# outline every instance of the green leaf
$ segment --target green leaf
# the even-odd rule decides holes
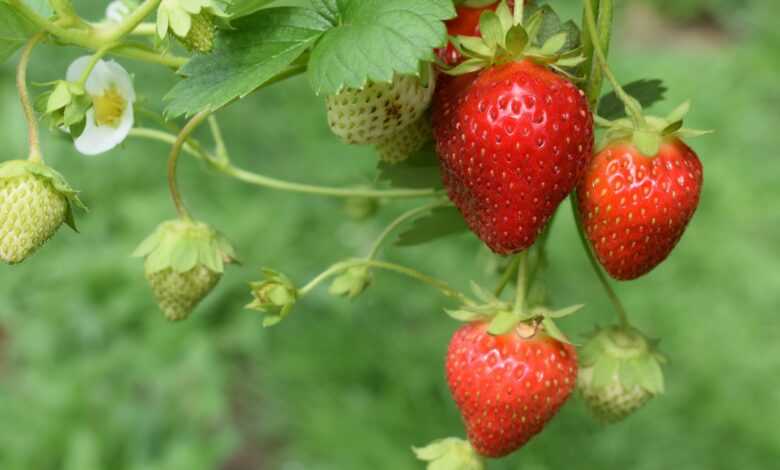
[[[176,85],[165,98],[170,101],[165,113],[170,117],[194,114],[203,110],[215,110],[235,99],[245,96],[285,70],[332,25],[318,13],[310,9],[294,7],[282,7],[263,10],[233,22],[234,29],[220,31],[214,53],[195,57],[180,70],[188,77]]]
[[[35,26],[19,15],[16,12],[12,7],[4,3],[0,3],[0,64],[7,59],[19,48],[20,48],[37,29]]]
[[[309,78],[316,94],[334,95],[344,88],[362,88],[368,81],[379,82],[390,82],[395,74],[418,75],[421,61],[435,61],[433,49],[444,46],[447,41],[446,28],[443,21],[455,16],[452,0],[341,0],[337,2],[320,0],[322,4],[328,6],[338,5],[337,25],[326,33],[313,50],[309,64]]]
[[[660,79],[647,80],[646,78],[629,83],[623,87],[627,93],[637,99],[643,108],[648,108],[654,104],[663,100],[667,89]],[[603,97],[599,106],[598,115],[606,119],[613,120],[621,118],[626,116],[625,109],[623,104],[613,91]]]
[[[408,160],[395,164],[380,162],[378,169],[378,180],[389,182],[392,186],[402,188],[433,188],[438,189],[443,187],[439,169],[438,157],[437,157],[433,143],[430,143],[414,154]]]
[[[452,207],[436,208],[426,216],[416,220],[408,230],[400,234],[396,246],[414,246],[427,243],[436,240],[440,238],[465,232],[468,228],[462,216],[456,208]]]
[[[228,15],[232,18],[239,18],[256,12],[274,1],[275,0],[233,0],[227,9]]]

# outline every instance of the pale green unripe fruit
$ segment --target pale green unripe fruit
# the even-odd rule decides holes
[[[203,299],[215,288],[222,276],[226,264],[232,263],[235,259],[235,253],[229,242],[218,232],[206,224],[196,221],[178,219],[161,223],[154,232],[140,244],[133,256],[145,258],[145,275],[161,310],[168,320],[177,321],[186,319]]]
[[[593,367],[579,369],[579,390],[583,399],[594,416],[599,421],[606,424],[616,423],[628,417],[646,404],[654,395],[638,385],[628,388],[623,385],[616,377],[610,384],[605,387],[597,388],[593,386]]]
[[[429,106],[433,93],[434,81],[430,79],[426,87],[419,77],[398,75],[389,83],[369,83],[362,89],[347,89],[326,99],[329,125],[332,131],[347,144],[377,144],[418,120]]]
[[[655,345],[638,331],[629,327],[612,327],[598,330],[583,347],[580,351],[580,366],[578,380],[578,389],[583,400],[597,420],[606,424],[614,423],[622,420],[635,412],[655,396],[664,392],[664,382],[661,364],[666,360],[655,349]]]
[[[216,33],[216,27],[211,15],[207,11],[203,10],[198,14],[191,16],[191,26],[189,31],[185,37],[178,37],[182,44],[190,50],[205,54],[213,50]]]
[[[393,164],[400,163],[406,160],[418,151],[428,142],[432,139],[432,132],[431,125],[427,118],[424,117],[395,133],[375,146],[382,161]]]
[[[223,275],[215,272],[202,265],[199,265],[189,271],[180,274],[169,268],[152,274],[147,273],[146,277],[151,287],[157,303],[167,319],[171,321],[178,321],[186,319],[197,306],[216,286]]]
[[[18,160],[0,163],[0,260],[10,264],[16,264],[22,262],[48,241],[64,222],[73,225],[70,203],[81,204],[74,192],[58,173],[52,169],[40,163]]]

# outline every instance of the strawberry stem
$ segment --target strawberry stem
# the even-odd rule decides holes
[[[596,23],[596,19],[593,5],[590,0],[583,0],[585,11],[585,22],[589,35],[592,40],[593,50],[604,76],[608,79],[617,95],[626,107],[626,112],[630,116],[637,129],[647,129],[648,125],[642,113],[642,109],[641,105],[637,100],[626,93],[609,67],[605,51],[608,47],[608,43],[610,39],[610,33],[600,32]],[[606,17],[611,14],[611,0],[607,0],[599,5],[600,15]],[[611,21],[604,20],[602,23],[603,30],[611,30]],[[589,92],[597,92],[600,90],[592,90],[588,89]],[[592,101],[594,95],[590,95]],[[598,82],[600,78],[596,77]]]
[[[375,241],[366,259],[369,260],[376,258],[383,243],[394,230],[406,222],[439,207],[441,207],[451,204],[446,200],[439,200],[410,210],[402,214],[386,227],[386,228]]]
[[[576,192],[572,192],[570,199],[573,214],[577,227],[577,231],[585,252],[592,267],[594,272],[597,276],[612,304],[619,318],[620,324],[625,327],[630,327],[627,313],[621,301],[612,287],[600,266],[592,250],[590,243],[585,235],[581,217],[577,208],[578,206]]]
[[[16,81],[19,97],[24,114],[24,117],[28,127],[29,154],[28,159],[33,162],[43,162],[43,158],[40,145],[39,129],[34,110],[32,106],[27,88],[27,70],[33,48],[45,37],[45,33],[41,32],[32,37],[23,48],[17,68]]]
[[[85,87],[87,81],[90,75],[94,68],[101,59],[113,48],[117,47],[117,43],[110,43],[100,48],[91,56],[90,60],[79,79],[76,83],[82,87]]]
[[[329,197],[342,198],[360,197],[374,199],[403,199],[426,198],[440,196],[441,192],[435,189],[391,189],[385,190],[354,188],[342,188],[312,185],[286,181],[247,171],[233,165],[223,159],[204,150],[200,144],[194,139],[188,138],[182,147],[184,152],[211,165],[215,170],[249,184],[276,190]],[[133,137],[159,141],[171,145],[176,142],[177,136],[160,130],[148,128],[133,128],[129,135]]]
[[[598,37],[592,37],[589,29],[587,27],[583,32],[583,54],[586,58],[586,62],[583,65],[583,69],[589,78],[588,83],[584,90],[589,98],[591,107],[594,111],[598,109],[604,77],[599,62],[594,60],[594,43],[600,44],[604,55],[608,57],[609,51],[609,46],[611,41],[612,25],[614,15],[613,0],[588,0],[594,11],[594,15],[597,19]],[[587,11],[585,11],[583,17],[583,24],[587,23]]]
[[[528,274],[528,250],[518,255],[520,262],[518,269],[515,300],[513,311],[516,313],[522,313],[525,309],[525,303],[527,294]]]
[[[329,278],[356,267],[364,267],[380,269],[395,272],[424,283],[435,288],[448,297],[456,299],[465,305],[470,306],[477,305],[474,301],[464,294],[449,286],[446,282],[427,275],[408,267],[399,264],[376,260],[357,259],[340,262],[333,265],[318,275],[298,291],[299,296],[302,297],[310,292],[320,284]]]
[[[521,261],[520,255],[515,255],[512,259],[510,263],[504,271],[498,285],[494,292],[495,297],[500,297],[506,287],[509,283],[511,279],[516,273],[518,268]]]
[[[585,23],[588,24],[585,49],[592,47],[592,51],[599,61],[605,74],[615,88],[617,94],[628,96],[611,73],[606,65],[606,57],[604,52],[609,50],[611,38],[613,0],[584,0],[585,6]],[[626,326],[630,325],[626,310],[600,266],[594,254],[591,246],[585,234],[581,217],[578,208],[578,199],[575,191],[570,194],[570,203],[578,234],[587,257],[595,273],[612,303],[621,325]],[[598,72],[598,67],[591,67],[588,71],[588,80],[585,86],[589,101],[597,105],[601,90],[601,82],[603,78]],[[601,30],[596,29],[594,10],[594,2],[599,12]],[[628,100],[634,100],[630,96]],[[593,56],[589,60],[593,61]]]
[[[186,221],[191,221],[192,219],[184,204],[178,188],[176,176],[177,172],[177,164],[182,149],[188,138],[200,124],[204,122],[212,112],[206,111],[201,111],[192,118],[181,130],[172,146],[168,162],[168,183],[171,196],[179,217]]]

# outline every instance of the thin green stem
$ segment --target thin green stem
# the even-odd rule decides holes
[[[84,42],[89,40],[90,34],[88,30],[76,29],[68,29],[48,20],[34,11],[22,0],[7,0],[9,5],[17,11],[22,16],[35,26],[57,37],[65,42],[71,43],[79,45]]]
[[[43,162],[43,157],[40,145],[40,139],[38,125],[33,107],[31,103],[27,87],[27,70],[33,49],[44,38],[45,33],[41,32],[33,36],[23,48],[17,68],[16,81],[19,97],[28,129],[29,152],[28,159],[34,162]]]
[[[107,31],[98,33],[97,37],[102,41],[115,42],[130,33],[150,15],[156,10],[161,0],[145,0],[144,2],[124,18],[122,22]]]
[[[176,135],[154,129],[144,128],[134,128],[130,130],[129,136],[132,137],[140,138],[157,141],[171,145],[175,144],[177,139]],[[209,161],[210,157],[203,154],[201,148],[192,139],[188,139],[181,149],[186,153],[198,159],[202,160]]]
[[[78,81],[78,85],[84,87],[92,71],[96,65],[112,48],[116,47],[116,43],[112,43],[101,47],[92,55],[86,67]]]
[[[602,34],[604,34],[608,40],[611,33],[604,33],[600,34],[596,21],[594,10],[591,0],[583,0],[585,11],[585,21],[590,37],[594,39],[592,42],[593,46],[593,50],[600,66],[603,74],[610,82],[615,92],[624,104],[627,112],[631,117],[637,127],[642,128],[648,127],[646,121],[642,113],[641,105],[632,97],[626,93],[609,67],[606,55],[605,50],[601,43]],[[612,12],[605,13],[610,2],[608,0],[600,5],[600,12],[605,15]],[[611,21],[606,26],[609,30],[611,26]],[[594,90],[587,90],[590,92],[596,91]]]
[[[75,25],[82,23],[81,18],[76,13],[70,0],[50,0],[49,2],[57,17],[58,23],[68,26]]]
[[[66,28],[58,23],[52,22],[37,13],[29,7],[21,0],[8,0],[9,5],[33,25],[57,38],[64,43],[78,46],[89,49],[96,50],[108,42],[116,42],[115,37],[120,38],[128,33],[123,32],[127,26],[122,26],[122,34],[116,35],[115,26],[101,30],[90,28]],[[137,45],[125,43],[120,43],[113,49],[112,54],[146,62],[158,64],[174,68],[179,68],[188,61],[188,59],[165,53],[161,54],[147,50],[141,45]],[[137,20],[136,26],[144,19]]]
[[[510,262],[510,263],[504,271],[498,285],[494,291],[494,295],[497,297],[500,297],[504,290],[509,284],[511,280],[515,275],[521,261],[521,255],[515,255]]]
[[[161,65],[172,68],[177,69],[181,67],[190,60],[187,58],[165,53],[158,53],[146,49],[140,46],[125,44],[114,47],[111,53],[115,55],[145,62]]]
[[[581,217],[577,208],[578,206],[576,194],[572,193],[570,199],[572,211],[577,228],[577,231],[585,252],[594,272],[597,276],[612,304],[619,318],[621,325],[628,327],[630,324],[626,310],[619,298],[611,286],[606,276],[600,266],[592,250],[592,248],[585,234]]]
[[[434,209],[449,204],[445,201],[436,201],[429,204],[409,210],[401,215],[390,224],[386,228],[375,241],[367,257],[368,261],[374,259],[378,254],[381,247],[384,242],[394,230],[408,221],[418,216]]]
[[[217,119],[215,115],[211,115],[208,120],[210,129],[215,145],[215,153],[217,158],[222,162],[226,163],[230,160],[221,130]]]
[[[188,139],[183,148],[186,153],[212,164],[219,172],[237,179],[246,183],[278,190],[338,198],[361,197],[376,199],[400,199],[433,197],[441,194],[434,189],[420,190],[377,190],[353,188],[338,188],[294,183],[272,178],[240,169],[230,164],[225,165],[216,157],[203,150],[199,143],[193,139]],[[134,128],[129,135],[134,137],[158,141],[172,145],[177,142],[177,137],[169,133],[155,129],[139,128]]]
[[[594,112],[598,109],[604,77],[599,62],[594,60],[594,42],[599,44],[605,57],[608,57],[611,39],[614,10],[613,0],[586,0],[590,3],[597,18],[598,33],[598,37],[591,37],[589,28],[585,28],[583,32],[583,52],[587,60],[584,66],[589,80],[585,90],[590,102],[591,108]],[[583,23],[587,22],[587,11],[583,16]]]
[[[303,184],[284,181],[243,170],[231,165],[218,168],[223,173],[246,183],[278,190],[309,194],[329,197],[344,198],[358,197],[378,199],[408,199],[434,197],[441,193],[434,189],[412,189],[378,190],[354,188],[336,188]]]
[[[516,290],[514,306],[514,312],[519,313],[525,309],[525,303],[527,294],[528,268],[528,251],[519,254],[520,262],[518,269],[516,286]]]
[[[388,262],[375,260],[350,260],[334,264],[317,276],[299,290],[299,295],[303,296],[310,292],[320,284],[329,278],[355,267],[370,267],[395,272],[419,281],[431,286],[435,288],[448,297],[453,298],[467,305],[474,305],[474,302],[464,294],[450,287],[446,282],[427,275],[406,266]]]
[[[194,116],[182,129],[172,147],[168,162],[168,184],[172,199],[180,218],[189,221],[191,217],[184,204],[178,188],[176,176],[178,159],[182,149],[188,138],[200,124],[208,118],[211,112],[203,111]]]
[[[557,211],[556,211],[538,238],[533,248],[536,253],[536,257],[535,261],[530,269],[528,277],[528,285],[529,289],[532,287],[539,273],[545,266],[547,262],[546,248],[552,226],[557,215]]]

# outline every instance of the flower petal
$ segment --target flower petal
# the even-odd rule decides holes
[[[129,102],[122,115],[118,127],[96,125],[95,121],[94,108],[87,111],[85,128],[81,135],[75,139],[74,143],[77,150],[82,154],[91,156],[100,154],[109,151],[122,143],[129,133],[133,126],[134,122],[134,112],[132,104]]]

